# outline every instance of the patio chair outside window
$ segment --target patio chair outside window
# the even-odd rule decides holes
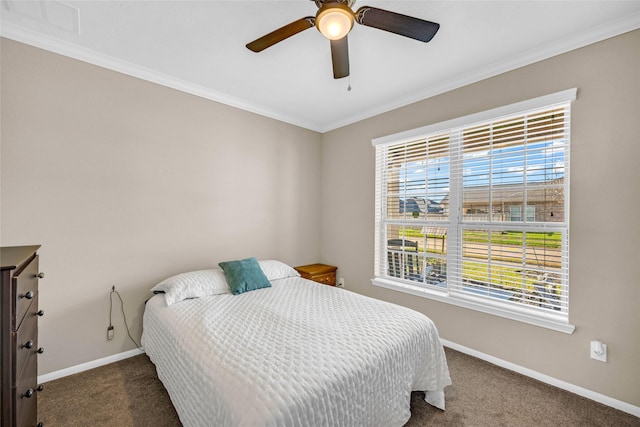
[[[389,276],[414,280],[420,280],[421,274],[421,261],[418,255],[418,243],[414,241],[399,239],[389,239],[387,245],[387,249]]]

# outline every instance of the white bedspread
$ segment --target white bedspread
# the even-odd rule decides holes
[[[272,281],[272,287],[235,295],[227,294],[188,300],[167,306],[162,295],[154,296],[147,304],[144,316],[142,343],[168,392],[184,426],[402,426],[410,417],[409,403],[411,390],[427,391],[427,402],[444,409],[444,387],[451,384],[445,356],[437,331],[431,320],[416,311],[296,277]]]

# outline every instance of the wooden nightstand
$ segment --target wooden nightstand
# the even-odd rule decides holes
[[[302,277],[313,281],[332,286],[336,286],[336,273],[337,267],[329,265],[321,264],[311,264],[302,266],[294,267],[295,270],[299,272]]]

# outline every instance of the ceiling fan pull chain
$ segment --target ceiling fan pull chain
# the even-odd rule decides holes
[[[350,76],[349,74],[348,80],[348,84],[347,91],[351,91]]]

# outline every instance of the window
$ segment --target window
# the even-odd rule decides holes
[[[522,221],[522,206],[518,205],[510,205],[510,221]],[[531,222],[535,221],[535,206],[526,206],[526,210],[527,222]]]
[[[521,103],[374,140],[376,152],[376,211],[375,284],[571,333],[574,327],[568,323],[569,297],[568,279],[570,102],[575,99],[576,90],[572,89]]]

